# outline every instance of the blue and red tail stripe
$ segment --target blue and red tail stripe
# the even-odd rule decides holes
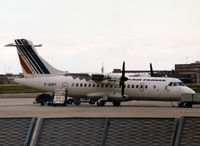
[[[22,58],[19,54],[18,52],[19,59],[21,64],[23,68],[26,72],[26,73],[31,74],[32,74],[32,72],[28,66],[26,64]]]
[[[17,47],[28,62],[27,62],[31,67],[34,71],[35,72],[38,74],[50,74],[49,70],[46,67],[38,56],[35,52],[32,47],[28,42],[27,40],[23,39],[17,39],[16,41],[15,39],[15,43],[20,46],[17,46]],[[21,56],[21,59],[23,63],[23,67],[27,73],[31,71],[31,70],[22,58]]]

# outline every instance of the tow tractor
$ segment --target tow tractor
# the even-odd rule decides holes
[[[42,107],[43,106],[44,106],[45,103],[48,103],[49,106],[51,100],[52,101],[53,100],[53,96],[50,94],[41,94],[36,97],[34,102],[32,103],[36,104],[40,103]]]

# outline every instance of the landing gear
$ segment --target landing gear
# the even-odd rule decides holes
[[[182,107],[191,108],[192,107],[192,103],[190,102],[185,102],[187,103],[180,102],[178,105],[178,107]]]
[[[192,107],[192,103],[188,102],[186,104],[185,102],[185,107],[191,108]]]
[[[106,100],[100,100],[102,101],[97,101],[97,106],[105,106]]]
[[[120,106],[121,102],[119,101],[114,101],[112,102],[114,106]]]

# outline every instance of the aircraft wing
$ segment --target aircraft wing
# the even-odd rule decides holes
[[[90,80],[95,82],[98,83],[106,84],[119,85],[120,81],[120,77],[122,76],[110,74],[98,74],[82,73],[68,73],[64,75],[66,76],[70,76],[74,79],[78,79],[82,80],[85,79],[86,81],[90,81]]]
[[[89,81],[91,78],[89,74],[85,73],[68,73],[64,75],[66,76],[70,76],[74,79],[79,79],[81,80],[86,79],[84,80]]]

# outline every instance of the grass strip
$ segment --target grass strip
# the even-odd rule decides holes
[[[0,94],[4,94],[17,93],[35,93],[42,92],[44,91],[33,88],[29,87],[19,84],[0,84]]]

